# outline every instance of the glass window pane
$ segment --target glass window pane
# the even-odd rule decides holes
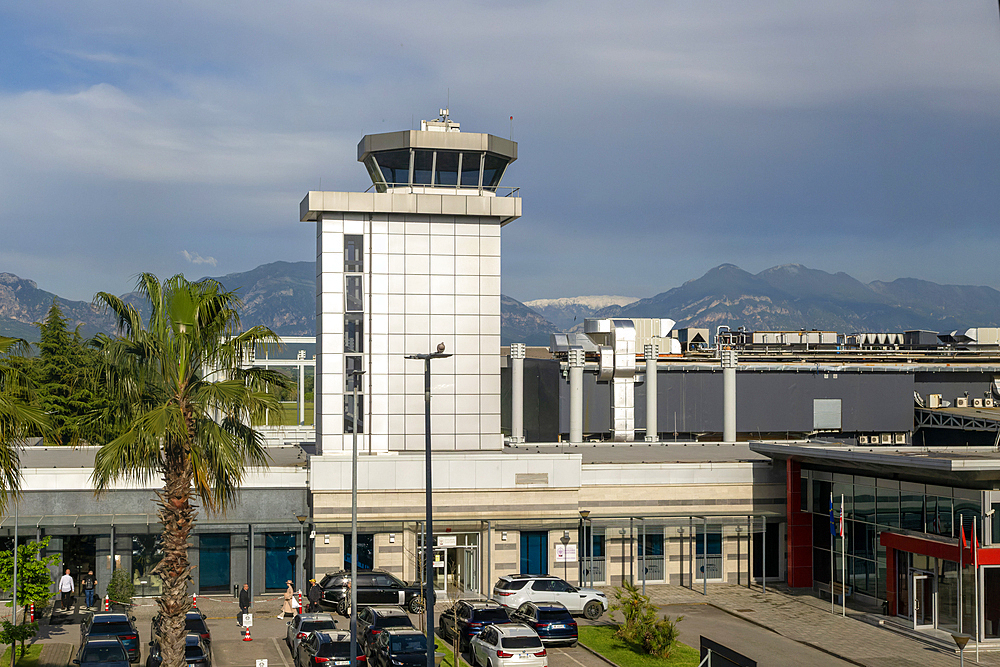
[[[442,185],[449,185],[453,186],[457,184],[458,172],[458,153],[447,151],[438,151],[436,165],[437,172],[435,183]]]
[[[414,153],[414,167],[413,184],[431,185],[431,181],[433,157],[433,151],[423,150],[416,150]]]
[[[854,485],[854,517],[859,520],[869,523],[875,523],[875,491],[874,487]]]
[[[355,383],[357,380],[359,392],[363,389],[363,376],[356,376],[351,372],[357,370],[362,370],[362,356],[345,356],[345,383],[346,391],[350,392],[354,390]]]
[[[380,152],[375,157],[385,180],[389,184],[408,184],[409,158],[409,150],[399,150],[395,151]]]
[[[354,394],[345,395],[344,422],[344,433],[354,433],[354,425],[355,421],[354,416]],[[358,403],[357,408],[357,421],[358,433],[364,433],[364,426],[363,422],[364,412],[364,396],[358,393],[357,398]]]
[[[464,187],[478,187],[479,181],[480,153],[462,153],[462,161],[461,184]]]
[[[348,273],[359,273],[364,271],[363,252],[363,235],[344,235],[344,255],[345,263],[344,270]]]
[[[895,489],[881,488],[877,488],[876,523],[883,526],[895,527],[899,527],[900,522],[899,515],[899,491]]]
[[[362,283],[362,276],[354,275],[347,275],[345,278],[345,295],[346,301],[345,306],[347,312],[364,310]]]
[[[911,493],[903,491],[900,496],[901,526],[902,528],[919,532],[923,532],[924,528],[924,498],[923,494],[915,493]]]
[[[831,482],[827,481],[819,480],[814,479],[812,484],[813,502],[813,512],[822,514],[829,512],[830,496],[832,488]]]
[[[484,164],[483,177],[483,184],[484,188],[496,188],[500,181],[507,164],[507,160],[498,156],[487,153]]]
[[[927,496],[927,532],[934,534],[952,537],[952,499],[940,496]]]
[[[359,354],[364,352],[363,329],[363,315],[360,313],[349,313],[345,315],[344,344],[344,352],[351,353]]]

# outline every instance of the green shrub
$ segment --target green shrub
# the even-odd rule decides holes
[[[623,619],[619,624],[616,635],[626,642],[640,648],[650,655],[661,658],[668,658],[678,638],[679,632],[677,625],[684,617],[679,616],[672,620],[666,614],[660,619],[658,609],[651,602],[649,597],[642,594],[634,584],[624,581],[622,587],[614,590],[615,602],[609,607],[613,619],[616,612],[621,612]]]
[[[107,588],[107,594],[111,602],[130,605],[134,595],[134,585],[130,576],[124,569],[116,569],[112,575]]]

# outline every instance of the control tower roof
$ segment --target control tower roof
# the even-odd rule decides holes
[[[495,193],[507,166],[517,158],[517,143],[490,134],[461,132],[459,124],[448,119],[448,109],[441,109],[441,119],[421,122],[421,129],[367,135],[358,143],[358,160],[365,164],[377,190],[381,192],[432,188],[450,190],[458,194],[469,194],[469,190],[476,190],[479,194]]]

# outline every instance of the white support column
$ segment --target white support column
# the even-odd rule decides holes
[[[306,354],[304,350],[300,350],[297,355],[297,361],[299,361],[298,396],[298,405],[299,409],[298,422],[299,425],[305,425],[305,362]]]
[[[723,399],[724,418],[723,423],[723,442],[735,442],[737,433],[736,416],[736,377],[737,355],[735,350],[721,350],[721,363],[723,371],[724,394]]]
[[[583,439],[583,378],[585,359],[585,353],[583,349],[570,349],[568,354],[570,389],[570,420],[569,439],[571,443],[580,443]]]
[[[644,348],[644,355],[646,362],[645,372],[646,408],[646,429],[645,442],[658,442],[657,406],[657,377],[658,355],[658,344],[646,344]]]
[[[524,362],[526,347],[524,343],[512,343],[510,347],[512,394],[511,427],[510,443],[524,443],[523,411],[524,405]]]

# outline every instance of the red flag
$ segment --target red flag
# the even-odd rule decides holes
[[[960,531],[961,545],[962,549],[967,548],[967,544],[964,529],[964,522],[960,522]]]

